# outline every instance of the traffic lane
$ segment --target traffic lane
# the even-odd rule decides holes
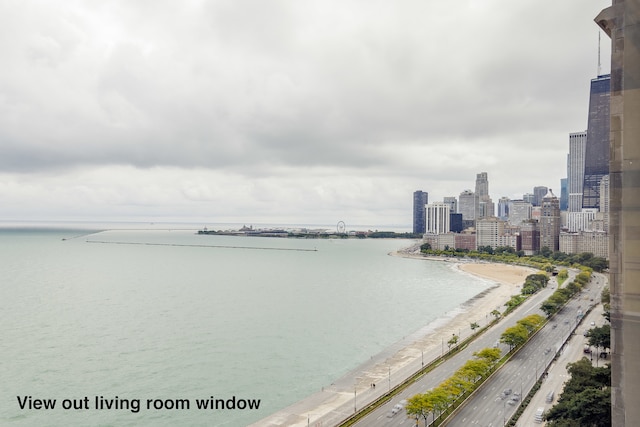
[[[387,415],[394,404],[403,399],[407,399],[419,393],[423,393],[436,386],[452,376],[465,362],[473,358],[473,353],[485,348],[494,346],[505,329],[515,325],[521,318],[533,313],[542,314],[539,308],[542,302],[551,295],[554,290],[548,287],[530,298],[521,306],[471,343],[465,349],[418,380],[390,402],[375,410],[354,425],[362,427],[367,426],[377,427],[382,426],[406,426],[406,414],[402,420],[395,416],[388,419]],[[504,355],[508,350],[508,346],[499,344]],[[409,420],[415,423],[415,418]]]
[[[504,400],[497,394],[502,390],[517,387],[519,383],[523,393],[527,394],[535,382],[535,379],[543,374],[544,370],[554,357],[554,342],[556,349],[564,343],[564,340],[570,337],[577,324],[576,314],[579,306],[583,302],[579,299],[573,299],[565,307],[561,313],[554,317],[554,321],[542,328],[519,353],[487,382],[483,387],[454,418],[452,425],[461,425],[472,424],[487,425],[491,423],[497,425],[512,416],[516,409],[517,405],[510,409]],[[586,291],[586,295],[595,295],[601,283],[596,282],[596,286],[591,284]],[[494,404],[492,407],[490,402],[492,395]],[[561,327],[553,325],[560,321]],[[499,407],[502,400],[502,409]]]

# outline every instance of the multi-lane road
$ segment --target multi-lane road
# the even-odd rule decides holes
[[[502,393],[506,388],[526,396],[538,377],[543,375],[556,354],[576,328],[578,323],[577,314],[579,310],[586,311],[587,307],[599,301],[601,291],[606,279],[603,275],[595,274],[592,282],[582,293],[579,298],[574,298],[507,363],[486,382],[449,421],[449,425],[490,426],[502,426],[514,413],[518,404],[509,405],[509,398],[501,399]],[[416,420],[407,417],[405,411],[399,411],[391,416],[392,408],[401,401],[436,386],[449,377],[468,360],[473,359],[473,353],[485,348],[494,346],[506,328],[515,325],[518,320],[531,314],[544,314],[540,310],[541,303],[549,297],[558,285],[554,277],[547,287],[530,298],[513,312],[475,340],[459,353],[419,379],[386,404],[378,408],[358,422],[356,426],[416,426]],[[503,352],[509,351],[507,347],[500,345]]]

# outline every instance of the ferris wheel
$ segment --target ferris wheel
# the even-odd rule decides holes
[[[337,233],[342,234],[344,234],[346,229],[346,225],[345,225],[344,221],[339,221],[337,224]]]

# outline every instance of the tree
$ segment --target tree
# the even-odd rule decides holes
[[[558,310],[559,306],[557,303],[553,302],[548,299],[541,304],[540,309],[549,317],[553,314]]]
[[[478,323],[476,322],[474,322],[470,324],[470,329],[471,327],[472,332],[476,329],[480,327]]]
[[[535,314],[526,317],[517,321],[517,324],[524,326],[527,330],[529,334],[530,334],[536,330],[541,326],[544,321],[544,319],[542,316]]]
[[[485,360],[492,366],[500,359],[501,355],[501,350],[498,348],[485,348],[473,354],[473,355],[478,358]]]
[[[480,379],[489,371],[489,365],[486,360],[478,359],[474,359],[466,362],[457,372],[462,378],[469,381],[473,383],[477,382]]]
[[[417,419],[419,418],[423,418],[425,422],[425,425],[427,425],[427,418],[429,414],[433,412],[434,408],[432,402],[427,398],[426,394],[417,394],[409,398],[405,407],[408,416],[413,416]]]
[[[452,337],[447,343],[450,351],[451,346],[456,345],[458,341],[459,337],[456,335],[454,333]]]
[[[501,315],[500,311],[498,311],[498,310],[495,309],[489,313],[494,316],[497,320]]]
[[[587,335],[589,339],[589,345],[595,346],[599,351],[599,348],[608,349],[610,348],[610,324],[606,324],[601,327],[595,327],[589,330]]]
[[[547,412],[546,417],[549,426],[557,427],[566,426],[611,426],[611,375],[610,366],[600,367],[593,367],[588,359],[584,358],[577,362],[568,364],[568,371],[572,377],[565,384],[562,394],[558,399],[558,403]]]
[[[510,346],[510,350],[516,347],[525,343],[528,338],[529,334],[527,330],[523,325],[517,325],[506,329],[501,336],[500,341]]]

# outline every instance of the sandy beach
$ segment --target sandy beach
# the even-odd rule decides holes
[[[426,326],[417,332],[361,366],[355,371],[342,377],[330,386],[317,393],[254,424],[264,426],[306,426],[309,422],[309,413],[314,414],[315,420],[323,425],[334,425],[354,411],[354,394],[357,394],[361,406],[370,402],[407,378],[419,369],[424,361],[426,363],[440,356],[443,346],[442,336],[460,335],[463,340],[471,334],[470,324],[475,322],[482,326],[486,325],[491,319],[492,310],[504,311],[504,304],[514,295],[520,293],[520,287],[528,275],[538,271],[531,268],[495,263],[461,262],[455,259],[434,257],[426,257],[416,252],[400,251],[389,255],[413,258],[422,262],[452,262],[464,274],[469,274],[495,282],[493,286],[463,304],[453,313],[449,313],[448,317]]]

